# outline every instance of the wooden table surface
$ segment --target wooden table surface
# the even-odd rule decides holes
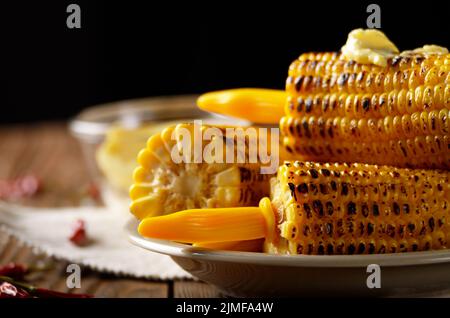
[[[0,128],[0,179],[9,179],[28,174],[34,174],[40,177],[43,183],[43,190],[34,197],[19,201],[17,203],[34,206],[73,206],[79,204],[85,195],[83,189],[87,188],[91,180],[84,162],[78,142],[68,134],[67,123],[39,123],[23,125],[5,126]],[[29,274],[29,282],[37,286],[66,292],[87,293],[100,297],[219,297],[220,295],[214,288],[204,283],[191,281],[156,281],[115,276],[96,272],[82,267],[82,288],[69,291],[66,285],[66,262],[58,261],[41,254],[37,254],[29,247],[25,246],[4,232],[0,232],[0,265],[15,262],[29,265],[44,264],[49,265],[49,270]]]

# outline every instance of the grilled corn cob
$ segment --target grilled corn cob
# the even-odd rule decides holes
[[[446,248],[450,239],[449,206],[450,195],[449,172],[434,170],[413,170],[363,164],[329,164],[290,162],[280,167],[277,179],[272,188],[274,210],[278,211],[279,235],[280,239],[276,244],[268,245],[266,249],[295,254],[342,254],[389,253]]]
[[[364,164],[327,164],[294,161],[284,163],[278,170],[277,178],[272,178],[271,201],[267,198],[261,200],[259,208],[254,207],[223,209],[189,210],[167,216],[145,219],[140,223],[139,232],[145,236],[174,240],[191,243],[218,242],[255,239],[265,237],[264,250],[269,253],[286,254],[360,254],[391,253],[448,248],[450,243],[450,172],[441,170],[404,169]]]
[[[291,64],[286,84],[287,100],[285,107],[285,115],[280,122],[280,128],[286,150],[295,155],[300,154],[309,160],[325,162],[361,162],[415,168],[450,168],[450,54],[428,54],[411,52],[390,58],[386,67],[363,64],[345,60],[340,53],[310,53],[304,54]]]
[[[214,162],[209,158],[194,158],[195,153],[194,149],[196,141],[192,139],[190,151],[184,153],[180,140],[186,130],[193,139],[196,133],[194,124],[180,124],[167,128],[159,134],[152,136],[147,143],[147,147],[140,152],[138,156],[139,167],[135,170],[133,175],[134,183],[130,190],[131,203],[130,210],[139,220],[145,217],[171,213],[185,209],[248,206],[257,204],[260,199],[270,193],[270,184],[269,180],[274,174],[262,174],[260,170],[261,166],[258,162],[249,163],[249,150],[256,141],[259,147],[263,141],[258,138],[254,141],[249,138],[245,138],[245,149],[234,147],[228,142],[232,140],[237,144],[236,134],[233,138],[226,137],[226,127],[202,125],[199,132],[202,136],[207,128],[213,128],[222,134],[223,138],[212,135],[210,140],[202,139],[199,154],[204,156],[208,153],[206,147],[216,142],[222,142],[222,154],[214,154],[223,159],[221,163]],[[174,148],[181,157],[185,158],[184,162],[175,163],[172,156]],[[234,154],[233,163],[227,163],[225,156],[229,151]],[[267,149],[270,153],[270,143]]]

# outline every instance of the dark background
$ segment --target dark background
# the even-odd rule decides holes
[[[194,93],[234,87],[254,87],[283,88],[288,66],[302,51],[338,50],[345,42],[348,32],[354,28],[366,26],[366,7],[371,2],[357,1],[342,1],[328,2],[318,1],[272,2],[216,1],[201,2],[195,1],[176,2],[136,1],[28,1],[3,1],[0,7],[1,52],[0,57],[1,123],[67,118],[74,115],[80,110],[91,105],[115,100],[148,96]],[[415,2],[411,1],[372,1],[381,5],[382,29],[400,49],[410,49],[429,43],[450,47],[449,30],[450,1]],[[66,7],[70,2],[81,5],[82,29],[67,29],[66,24]]]

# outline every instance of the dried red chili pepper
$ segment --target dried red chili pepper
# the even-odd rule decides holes
[[[5,297],[10,297],[23,298],[27,297],[48,298],[92,298],[92,295],[84,294],[74,294],[54,291],[42,288],[39,288],[22,282],[18,282],[9,277],[0,276],[0,282],[2,282],[0,285],[0,298]]]
[[[0,267],[0,276],[7,276],[14,279],[15,280],[23,280],[24,277],[28,270],[24,265],[20,264],[12,263],[10,263]]]
[[[17,287],[12,284],[8,282],[4,282],[0,284],[0,298],[26,298],[30,297],[29,293],[22,289]]]
[[[85,225],[84,221],[80,219],[76,222],[72,233],[69,239],[72,243],[78,246],[83,246],[87,245],[88,241]]]

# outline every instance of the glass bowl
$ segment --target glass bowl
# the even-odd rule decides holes
[[[189,122],[200,119],[205,123],[214,124],[228,124],[246,126],[248,122],[236,119],[232,119],[202,111],[196,107],[197,96],[188,95],[184,96],[149,98],[121,101],[95,106],[82,111],[69,124],[70,133],[79,141],[85,161],[92,178],[99,187],[105,204],[117,206],[128,211],[128,181],[131,185],[132,171],[137,164],[136,159],[138,151],[145,147],[147,139],[152,135],[161,131],[164,127],[181,122]],[[119,169],[128,179],[117,176]],[[114,151],[118,151],[119,155],[109,155]],[[105,169],[105,163],[111,168]],[[106,146],[108,151],[104,151]],[[114,140],[110,139],[114,136]]]

